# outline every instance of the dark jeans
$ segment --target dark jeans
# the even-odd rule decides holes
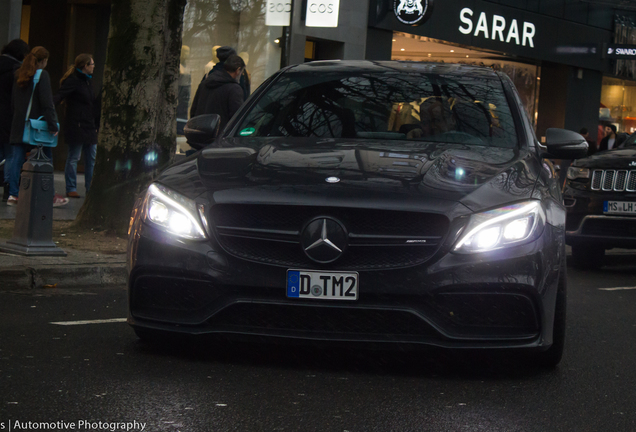
[[[10,170],[9,175],[9,193],[11,196],[18,197],[21,170],[26,158],[27,153],[36,148],[33,146],[22,144],[12,144],[11,158],[9,162],[9,166]],[[52,148],[48,147],[43,147],[44,153],[48,158],[52,160]]]
[[[97,144],[77,144],[67,143],[68,147],[68,153],[65,169],[66,193],[78,190],[77,189],[77,165],[81,155],[82,149],[84,153],[84,163],[85,185],[86,193],[89,190],[92,180],[96,154]]]

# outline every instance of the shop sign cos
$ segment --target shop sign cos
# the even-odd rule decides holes
[[[290,26],[291,18],[291,10],[292,4],[291,0],[273,0],[267,1],[265,23],[266,26]]]
[[[306,21],[305,25],[308,27],[338,27],[339,6],[340,0],[307,0]]]

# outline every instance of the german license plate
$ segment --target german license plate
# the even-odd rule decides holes
[[[358,272],[323,272],[300,270],[287,270],[287,297],[294,298],[304,298],[334,300],[357,300],[358,296]]]
[[[617,214],[636,215],[636,202],[612,201],[604,201],[604,214]]]

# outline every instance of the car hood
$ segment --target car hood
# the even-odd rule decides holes
[[[157,180],[192,198],[205,194],[214,202],[255,202],[285,204],[301,201],[313,205],[353,205],[372,202],[375,208],[415,208],[445,211],[459,203],[472,211],[496,206],[530,197],[540,168],[536,159],[519,150],[470,145],[419,142],[412,143],[373,141],[321,140],[278,138],[231,138],[222,140],[200,152],[198,157],[167,169]]]
[[[636,169],[636,146],[632,147],[616,149],[600,152],[588,157],[576,160],[572,165],[572,166],[584,168],[592,168],[607,169],[611,168],[616,169]]]

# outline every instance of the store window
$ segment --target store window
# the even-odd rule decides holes
[[[618,131],[623,132],[632,133],[636,131],[636,82],[632,81],[608,77],[604,77],[603,82],[601,96],[601,103],[599,109],[599,119],[600,123],[605,124],[611,123],[616,125]]]
[[[177,112],[178,126],[178,134],[182,133],[182,128],[189,117],[190,108],[199,83],[218,61],[216,57],[216,48],[223,46],[231,46],[242,57],[247,65],[251,93],[270,76],[280,69],[281,57],[281,49],[279,43],[282,33],[282,26],[265,26],[266,0],[189,0],[185,9],[184,18],[179,87],[179,96]],[[188,148],[184,137],[178,137],[177,142],[177,153],[185,152]]]
[[[473,48],[459,46],[435,39],[406,33],[395,32],[393,37],[392,52],[392,60],[419,61],[427,61],[447,63],[456,63],[485,66],[506,73],[514,83],[530,118],[536,127],[540,70],[538,66],[534,64],[510,60],[510,58],[499,53],[480,51]]]

